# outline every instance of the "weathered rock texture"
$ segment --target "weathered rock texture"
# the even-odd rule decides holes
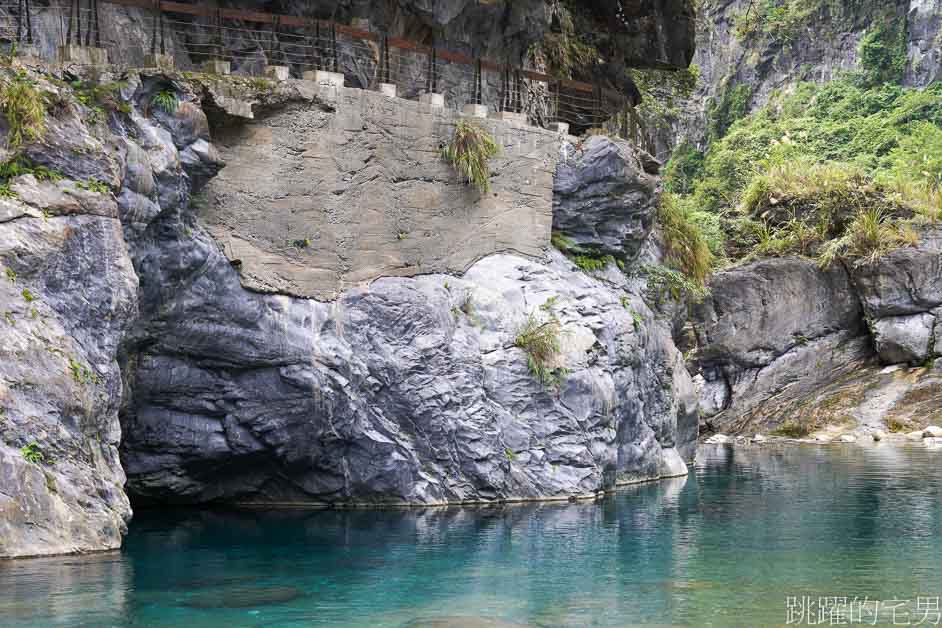
[[[278,88],[286,94],[281,102],[260,107],[252,122],[230,116],[215,126],[214,137],[228,166],[208,187],[198,215],[232,260],[241,260],[243,284],[253,289],[322,298],[335,298],[341,290],[385,276],[407,276],[445,271],[462,272],[475,261],[494,252],[511,251],[536,256],[548,245],[553,211],[553,178],[564,137],[542,129],[495,120],[480,121],[501,147],[501,153],[491,161],[491,192],[483,193],[463,182],[441,155],[441,147],[450,140],[459,117],[454,112],[358,89],[320,89],[311,82],[293,81]],[[623,173],[605,173],[613,179]]]
[[[785,258],[759,261],[718,273],[711,282],[711,295],[694,309],[694,326],[698,348],[691,363],[700,389],[701,409],[708,428],[730,432],[776,427],[784,422],[801,423],[813,429],[836,423],[876,429],[892,419],[918,428],[931,423],[936,415],[926,404],[913,405],[916,398],[927,400],[942,399],[937,369],[882,371],[882,364],[923,367],[942,354],[942,345],[938,344],[942,306],[942,228],[928,225],[921,230],[919,246],[897,249],[872,264],[837,266],[822,271],[814,261]]]
[[[652,158],[644,156],[627,142],[611,140],[603,136],[591,136],[586,141],[564,147],[565,160],[557,168],[554,186],[553,205],[553,230],[562,235],[574,246],[586,252],[599,256],[610,255],[624,261],[635,258],[650,234],[655,218],[658,196],[655,192],[657,186],[656,165]]]
[[[690,456],[696,413],[691,383],[666,331],[649,320],[637,327],[616,291],[580,273],[557,256],[549,266],[502,254],[477,262],[462,278],[434,275],[411,279],[382,279],[366,289],[349,291],[330,304],[245,292],[232,268],[206,237],[164,243],[160,260],[174,260],[185,246],[190,254],[176,291],[158,296],[156,287],[169,285],[154,276],[155,295],[144,297],[151,317],[140,331],[145,341],[135,362],[133,411],[125,422],[124,455],[131,493],[154,500],[179,502],[424,503],[558,497],[589,494],[628,481],[684,473],[681,456]],[[543,387],[528,371],[526,353],[513,344],[528,315],[560,318],[564,351],[559,364],[570,370],[559,390]],[[651,318],[643,304],[635,297],[631,306]]]
[[[536,260],[508,254],[487,255],[460,276],[387,277],[340,293],[332,303],[246,289],[237,269],[188,201],[224,165],[210,138],[205,108],[217,122],[248,113],[271,121],[288,100],[301,120],[334,115],[313,97],[299,100],[291,85],[272,91],[256,83],[243,102],[217,84],[131,72],[96,114],[72,92],[70,75],[47,81],[32,74],[40,87],[54,94],[46,139],[21,149],[31,164],[61,171],[63,178],[52,183],[24,174],[10,181],[17,198],[0,200],[0,258],[4,319],[0,324],[0,532],[0,557],[116,548],[131,510],[122,487],[126,470],[130,493],[144,500],[180,503],[432,503],[588,496],[617,484],[683,474],[697,438],[697,413],[694,386],[665,324],[654,317],[633,285],[617,272],[606,280],[587,276],[556,252]],[[558,327],[562,352],[548,364],[561,378],[559,385],[543,385],[531,374],[526,352],[515,340],[529,318]],[[455,214],[457,243],[473,242],[481,225]],[[180,105],[171,113],[152,105],[155,93],[176,93]],[[308,135],[297,133],[298,142],[317,160]],[[105,82],[117,78],[106,73],[84,79]],[[548,214],[539,237],[548,238]]]

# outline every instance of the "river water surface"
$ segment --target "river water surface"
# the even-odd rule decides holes
[[[942,593],[942,450],[884,445],[703,447],[690,477],[628,488],[597,502],[478,508],[371,511],[270,512],[190,511],[138,512],[122,551],[94,556],[0,562],[0,626],[280,627],[325,626],[453,627],[690,625],[737,626],[813,625],[805,611],[812,610],[815,625],[834,625],[833,613],[850,625],[942,625],[934,607]],[[831,595],[849,600],[820,600]]]

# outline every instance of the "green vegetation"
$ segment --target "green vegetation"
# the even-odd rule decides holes
[[[711,99],[708,104],[707,131],[708,140],[712,142],[722,138],[733,124],[747,115],[749,111],[749,106],[752,96],[752,87],[746,83],[739,83],[734,85],[726,85],[720,90],[718,99]]]
[[[668,192],[679,194],[690,194],[693,190],[693,184],[701,174],[704,166],[704,154],[698,150],[688,141],[684,140],[675,148],[671,157],[665,166],[663,172],[663,179],[664,189]]]
[[[712,267],[713,255],[708,244],[704,229],[698,224],[696,215],[688,206],[677,201],[676,197],[670,194],[664,194],[658,208],[658,221],[662,230],[665,258],[668,265],[680,271],[696,285],[703,285]]]
[[[856,264],[869,264],[892,249],[917,243],[918,224],[942,220],[942,83],[919,92],[888,83],[869,85],[856,74],[821,86],[802,82],[787,93],[773,95],[768,106],[732,123],[725,135],[714,141],[702,158],[690,144],[680,144],[666,170],[668,191],[660,208],[670,267],[682,272],[687,280],[698,283],[712,267],[761,256],[799,255],[817,259],[825,266],[840,258]]]
[[[5,275],[11,282],[15,284],[17,279],[17,273],[11,268],[7,267],[5,270]]]
[[[746,10],[735,16],[733,33],[738,39],[745,40],[763,34],[780,43],[789,43],[795,40],[803,27],[809,23],[812,17],[819,14],[825,3],[820,0],[757,0],[749,5]]]
[[[656,301],[660,302],[669,297],[675,300],[688,297],[695,301],[700,301],[708,294],[708,290],[704,284],[695,282],[677,270],[661,265],[644,264],[639,268],[640,274],[646,278],[648,289],[652,291]]]
[[[84,190],[100,194],[106,195],[110,193],[110,188],[106,183],[96,179],[91,179],[85,182],[80,181],[76,183],[77,187]]]
[[[547,387],[554,387],[559,385],[565,375],[564,370],[553,366],[560,354],[561,348],[560,337],[562,332],[560,323],[556,316],[552,315],[545,321],[532,312],[519,330],[514,344],[525,351],[528,357],[528,367],[532,375],[538,379],[541,384]]]
[[[457,123],[454,134],[451,140],[442,150],[442,155],[468,183],[478,188],[481,192],[486,193],[490,191],[490,176],[488,161],[499,153],[499,147],[497,143],[485,129],[468,121],[462,120]]]
[[[687,68],[676,70],[669,70],[653,68],[628,70],[628,75],[641,94],[641,103],[634,109],[641,122],[641,140],[644,144],[644,136],[657,130],[667,132],[672,128],[671,124],[683,115],[682,105],[690,99],[700,80],[700,70],[696,64],[692,64]],[[622,133],[628,140],[633,133],[631,111],[626,109],[615,116],[616,127],[627,131]]]
[[[33,175],[38,181],[60,181],[64,176],[56,170],[32,162],[27,158],[23,156],[17,156],[5,162],[0,163],[0,181],[7,183],[12,179],[19,176],[29,174]]]
[[[28,289],[24,288],[21,293],[24,299],[27,303],[31,303],[36,300],[35,295]]]
[[[28,462],[36,464],[39,464],[45,461],[45,457],[38,444],[36,441],[33,441],[21,448],[20,452],[24,459]]]
[[[179,101],[176,94],[168,90],[162,90],[154,94],[151,103],[153,106],[171,115],[175,114],[179,106]]]
[[[608,266],[615,263],[614,257],[610,255],[606,255],[601,257],[595,257],[591,255],[576,255],[570,258],[583,272],[596,272],[604,270]]]
[[[68,358],[69,367],[73,380],[81,384],[96,384],[100,383],[100,379],[96,373],[89,368],[72,358]]]
[[[860,43],[858,53],[863,83],[870,86],[901,81],[905,71],[907,60],[907,36],[905,19],[884,19],[878,23],[865,34]]]
[[[564,254],[581,270],[588,273],[602,271],[609,265],[616,264],[623,269],[623,264],[618,261],[611,255],[603,255],[591,250],[584,249],[569,238],[558,232],[553,232],[551,236],[551,242],[552,246]]]
[[[571,78],[591,72],[591,68],[599,62],[600,54],[597,48],[582,39],[574,24],[572,13],[566,8],[559,5],[557,14],[558,28],[548,31],[544,36],[543,40],[531,46],[528,55],[533,62],[544,64],[548,72],[556,76]]]
[[[0,109],[7,121],[9,129],[7,143],[11,149],[18,149],[24,142],[39,141],[46,132],[46,115],[45,100],[33,82],[26,73],[21,71],[5,81],[0,89]]]

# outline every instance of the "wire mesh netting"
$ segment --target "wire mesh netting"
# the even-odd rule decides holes
[[[106,48],[111,64],[128,67],[142,64],[146,55],[156,53],[171,55],[180,70],[199,70],[207,60],[228,61],[235,75],[263,75],[267,65],[286,66],[293,77],[301,79],[306,71],[323,70],[342,73],[349,88],[378,89],[380,83],[396,84],[399,97],[414,99],[424,92],[444,93],[446,105],[459,110],[466,104],[485,104],[490,112],[506,111],[525,114],[531,123],[542,127],[554,122],[567,122],[575,132],[602,126],[641,143],[645,137],[642,122],[625,98],[596,86],[526,72],[507,63],[499,64],[368,31],[321,20],[207,8],[205,4],[158,4],[147,0],[40,2],[33,0],[0,0],[0,41],[30,49],[42,58],[57,60],[60,47],[68,44]],[[128,33],[138,33],[137,40],[129,40]]]

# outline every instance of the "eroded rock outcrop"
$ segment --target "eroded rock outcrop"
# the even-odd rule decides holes
[[[5,273],[0,283],[4,317],[0,345],[0,557],[99,550],[119,547],[131,511],[124,490],[125,477],[117,454],[121,433],[118,417],[123,387],[118,362],[123,335],[137,316],[138,280],[121,226],[131,226],[133,210],[126,202],[133,187],[140,193],[136,211],[153,215],[186,199],[187,177],[168,133],[133,110],[129,114],[108,113],[109,121],[88,122],[91,106],[75,99],[61,73],[28,75],[57,105],[48,119],[44,140],[24,147],[19,162],[25,173],[10,179],[8,197],[0,200],[0,261]],[[134,75],[122,89],[130,102],[146,99],[146,86]],[[147,169],[136,168],[134,154],[147,159]],[[131,182],[148,180],[147,190]]]
[[[566,238],[571,245],[587,253],[599,256],[611,255],[622,262],[634,259],[649,236],[654,223],[658,199],[657,188],[657,162],[626,142],[601,136],[592,136],[584,141],[564,148],[565,158],[556,170],[553,199],[553,230]]]
[[[637,297],[630,304],[648,320],[638,326],[616,291],[576,271],[558,256],[547,265],[508,255],[491,256],[474,265],[462,278],[434,275],[410,279],[385,278],[329,304],[247,292],[211,240],[201,236],[179,243],[167,242],[153,268],[169,265],[181,275],[178,291],[153,299],[133,374],[134,408],[125,422],[124,454],[131,493],[154,500],[193,503],[212,501],[323,503],[432,503],[586,495],[625,482],[683,473],[682,456],[691,456],[691,433],[696,420],[695,400],[680,355]],[[528,317],[558,317],[563,351],[558,363],[568,371],[559,387],[542,385],[528,369],[526,352],[514,344]],[[170,264],[179,245],[192,250],[187,269]],[[166,286],[170,283],[154,277],[144,285]]]
[[[920,231],[919,245],[897,249],[870,264],[839,264],[822,271],[814,261],[794,258],[762,260],[718,273],[711,282],[712,294],[694,309],[694,325],[698,347],[691,364],[697,379],[705,425],[714,430],[728,432],[775,428],[786,422],[802,425],[812,430],[835,424],[871,430],[885,428],[888,421],[919,428],[939,419],[931,404],[942,399],[942,386],[931,360],[942,355],[939,344],[942,274],[942,243],[939,226],[926,225]]]
[[[2,322],[0,467],[4,483],[0,495],[3,557],[116,548],[131,510],[122,487],[126,469],[131,493],[145,500],[180,503],[434,503],[590,496],[617,484],[683,474],[696,442],[697,420],[695,389],[665,324],[654,318],[635,285],[617,273],[604,279],[587,276],[555,251],[535,260],[509,254],[488,255],[462,274],[383,279],[342,293],[332,302],[247,290],[236,265],[199,221],[189,198],[223,166],[199,100],[213,90],[178,77],[134,73],[93,77],[114,97],[90,118],[88,97],[76,98],[73,74],[41,78],[38,69],[29,76],[58,97],[46,141],[24,147],[32,172],[10,180],[17,198],[0,200],[0,264],[11,273],[0,279],[9,319]],[[540,382],[520,334],[529,327],[551,329],[562,349],[543,364],[552,381]],[[170,91],[179,99],[172,112],[153,106],[154,94]],[[40,166],[62,172],[62,180],[49,178]]]

